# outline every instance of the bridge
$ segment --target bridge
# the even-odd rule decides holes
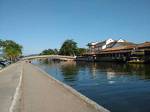
[[[44,59],[44,58],[57,60],[68,61],[72,61],[76,59],[76,57],[75,56],[71,56],[57,55],[40,55],[36,56],[30,56],[22,58],[22,60],[26,60],[37,59]]]

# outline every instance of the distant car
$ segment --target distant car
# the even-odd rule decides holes
[[[7,60],[7,61],[4,62],[5,65],[8,65],[12,63],[12,62]]]
[[[0,69],[4,68],[6,66],[1,60],[0,63]]]
[[[4,61],[0,61],[0,65],[4,66],[4,67],[10,64],[11,64],[11,62],[7,60],[2,60]]]

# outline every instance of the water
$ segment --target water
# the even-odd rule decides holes
[[[106,63],[99,62],[95,63],[85,62],[49,62],[47,60],[43,61],[34,61],[33,63],[35,64],[54,77],[59,80],[71,86],[86,96],[90,98],[99,104],[103,106],[113,112],[150,112],[150,65],[138,64],[130,64],[108,63],[104,62]]]

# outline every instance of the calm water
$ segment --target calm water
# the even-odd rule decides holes
[[[35,64],[51,75],[63,82],[71,86],[77,90],[78,91],[90,98],[99,104],[112,111],[113,112],[150,112],[150,65],[128,64],[109,63],[105,63],[97,62],[99,63],[81,62],[49,62],[45,60],[46,61],[34,61],[33,63]]]

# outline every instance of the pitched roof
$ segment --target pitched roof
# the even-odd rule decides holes
[[[110,48],[108,48],[101,51],[111,51],[124,50],[129,50],[134,48],[135,47],[137,46],[135,45],[125,45],[127,46],[122,46]]]
[[[143,43],[138,45],[137,47],[140,48],[150,47],[150,42],[145,42]]]

